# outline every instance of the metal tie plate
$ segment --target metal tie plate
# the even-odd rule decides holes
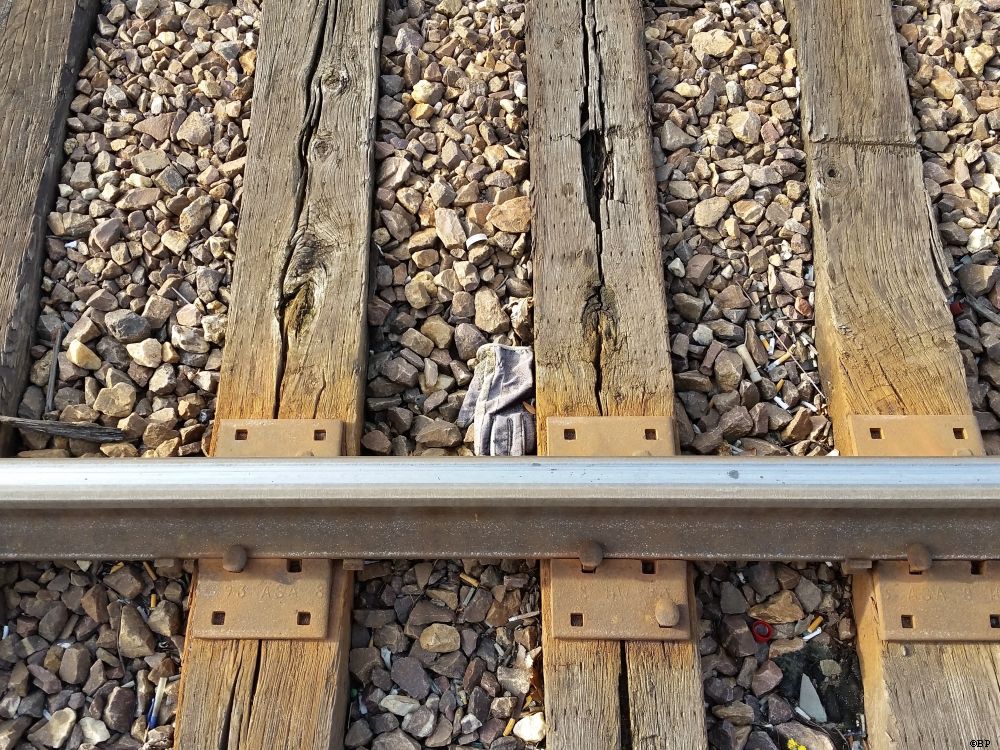
[[[874,582],[882,640],[889,641],[929,642],[1000,642],[1000,562],[934,561],[928,570],[912,574],[908,562],[881,561],[875,564]]]
[[[194,637],[210,639],[319,639],[327,637],[333,562],[325,559],[276,559],[250,558],[242,572],[227,572],[220,559],[207,559],[199,561],[197,585],[197,602],[193,611],[191,627]]]
[[[667,457],[676,455],[676,441],[673,420],[665,417],[550,417],[546,420],[547,438],[547,455],[562,457],[639,457],[644,456]]]
[[[555,638],[574,640],[639,640],[656,641],[689,640],[691,631],[690,595],[687,563],[676,560],[601,559],[599,555],[584,568],[581,559],[554,559],[550,561],[550,580],[548,602],[551,629]],[[595,417],[551,417],[546,420],[547,454],[553,457],[668,457],[677,455],[677,445],[673,419],[666,417],[599,416]],[[589,545],[601,551],[600,545],[592,540]]]
[[[686,562],[678,560],[605,560],[592,572],[583,572],[579,560],[555,559],[550,562],[551,579],[550,598],[551,627],[555,638],[574,640],[627,640],[672,641],[689,640],[691,632],[691,610],[689,604],[689,582]]]
[[[908,415],[850,415],[848,419],[851,443],[854,447],[853,455],[867,457],[924,457],[979,456],[985,455],[984,445],[977,422],[972,415],[949,416]]]
[[[224,419],[217,423],[215,428],[217,432],[215,456],[222,458],[276,458],[313,457],[326,458],[343,456],[344,421],[333,419],[268,419],[256,420]]]

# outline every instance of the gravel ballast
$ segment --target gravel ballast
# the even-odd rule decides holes
[[[702,454],[823,455],[832,448],[832,435],[816,370],[813,316],[814,292],[810,216],[800,129],[796,58],[780,3],[684,3],[684,8],[647,7],[646,45],[650,64],[653,124],[660,146],[657,176],[680,442],[684,451]]]
[[[455,424],[480,346],[490,341],[505,344],[529,344],[532,340],[532,268],[528,232],[530,225],[523,3],[441,1],[387,5],[382,52],[376,157],[375,276],[368,311],[370,334],[364,449],[378,455],[417,455],[470,454],[471,433]]]
[[[370,562],[358,575],[350,665],[353,686],[346,747],[376,750],[416,750],[460,745],[498,750],[531,750],[541,746],[546,727],[536,681],[540,671],[541,638],[540,595],[536,565],[513,561],[487,565],[471,561],[405,562]]]
[[[40,314],[28,388],[19,408],[19,417],[99,424],[124,430],[127,442],[102,444],[22,432],[26,456],[192,456],[204,454],[203,441],[212,418],[227,322],[228,298],[248,132],[259,12],[253,1],[174,3],[140,0],[128,3],[104,2],[71,105],[63,165],[54,209],[49,215]],[[54,356],[58,370],[53,389],[49,385]]]
[[[91,748],[166,750],[172,746],[184,623],[192,564],[173,560],[159,560],[152,563],[0,563],[0,749],[29,747],[71,750]],[[164,686],[158,712],[150,711],[161,680]]]
[[[850,579],[826,563],[787,564],[765,562],[748,564],[697,564],[696,594],[700,607],[700,639],[698,645],[704,682],[709,745],[716,750],[774,750],[785,747],[791,738],[813,750],[832,750],[840,745],[838,737],[857,730],[863,709],[860,670],[855,650],[856,628],[852,616]],[[766,637],[754,638],[752,627],[766,622],[772,632]],[[816,699],[800,701],[805,681]]]

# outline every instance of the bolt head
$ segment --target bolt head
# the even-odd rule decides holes
[[[656,601],[655,610],[655,619],[660,627],[669,628],[676,627],[680,621],[680,608],[676,603],[667,598],[662,598]]]

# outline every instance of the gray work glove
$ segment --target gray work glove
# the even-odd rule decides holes
[[[487,344],[479,348],[475,373],[459,414],[458,423],[463,429],[475,423],[474,451],[476,455],[509,456],[528,455],[534,451],[536,439],[534,416],[524,407],[523,402],[529,398],[533,388],[533,355],[530,347],[514,347],[495,344]]]

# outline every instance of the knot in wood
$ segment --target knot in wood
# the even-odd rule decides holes
[[[334,96],[340,96],[350,87],[351,77],[345,65],[340,65],[326,71],[322,77],[322,83],[327,94]]]

